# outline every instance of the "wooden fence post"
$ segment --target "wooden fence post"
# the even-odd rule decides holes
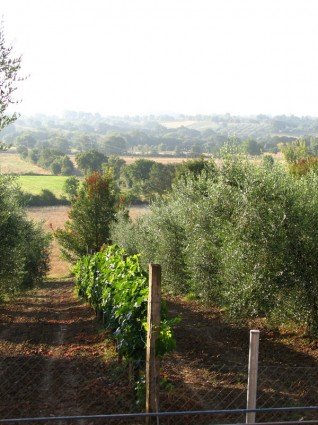
[[[250,333],[249,358],[248,371],[247,401],[247,409],[256,409],[257,382],[258,374],[258,365],[259,343],[259,330],[251,330]],[[255,423],[256,414],[255,412],[246,413],[246,423]]]
[[[160,317],[161,293],[161,266],[157,264],[149,264],[149,289],[148,304],[147,327],[147,337],[146,360],[146,411],[147,413],[159,411],[159,362],[156,356],[156,341],[159,335]],[[159,423],[159,417],[147,417],[146,424]]]

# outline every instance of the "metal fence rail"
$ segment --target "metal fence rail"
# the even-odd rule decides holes
[[[36,417],[30,418],[20,418],[0,419],[0,424],[21,423],[40,422],[38,423],[47,422],[64,421],[68,422],[81,421],[89,421],[102,420],[106,421],[115,420],[119,421],[131,419],[158,418],[163,419],[169,417],[176,417],[207,416],[247,414],[248,413],[264,414],[277,412],[282,413],[309,412],[318,412],[318,406],[309,406],[305,407],[275,408],[251,409],[238,409],[216,410],[188,411],[181,411],[149,413],[137,413],[115,414],[75,416]],[[299,424],[299,421],[268,421],[264,422],[255,422],[255,424],[277,424]],[[307,423],[318,423],[318,415],[317,419],[300,421],[302,424]]]

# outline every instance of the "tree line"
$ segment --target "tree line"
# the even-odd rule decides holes
[[[150,213],[133,222],[124,215],[112,225],[111,239],[122,246],[130,253],[139,252],[144,262],[156,262],[162,264],[164,287],[171,292],[196,298],[220,306],[232,320],[244,320],[261,316],[269,326],[278,327],[283,324],[306,326],[312,336],[318,336],[318,269],[317,265],[318,247],[318,174],[313,170],[297,178],[282,166],[266,161],[258,166],[237,155],[226,154],[220,167],[211,161],[200,173],[195,174],[190,171],[175,182],[169,195],[152,203]]]
[[[303,135],[308,140],[317,138],[318,122],[317,118],[306,117],[284,116],[271,117],[266,115],[260,115],[252,117],[239,117],[228,114],[211,116],[197,116],[191,117],[177,116],[113,117],[102,117],[96,114],[68,112],[62,117],[49,117],[42,115],[35,117],[20,119],[5,128],[2,134],[3,141],[20,149],[54,149],[67,154],[95,149],[106,155],[156,155],[163,154],[177,156],[193,156],[205,153],[217,155],[229,137],[236,137],[247,154],[257,155],[261,152],[277,153],[279,149],[279,143],[288,143],[294,141]],[[177,127],[169,127],[169,122],[177,120]],[[193,120],[193,124],[187,124],[188,120]]]

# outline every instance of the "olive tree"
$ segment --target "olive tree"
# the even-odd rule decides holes
[[[1,247],[0,270],[0,301],[13,294],[20,289],[29,288],[41,282],[49,269],[49,257],[50,237],[43,231],[42,227],[27,219],[22,204],[22,197],[15,178],[0,174],[0,233]],[[21,64],[21,56],[14,57],[11,46],[6,44],[2,23],[0,23],[0,131],[9,124],[16,120],[18,114],[6,112],[12,104],[18,103],[14,96],[17,87],[17,83],[23,79],[19,75]],[[6,150],[6,146],[0,142],[0,150]]]
[[[254,164],[236,155],[224,158],[218,169],[212,173],[203,172],[197,176],[190,174],[174,183],[171,194],[151,206],[151,212],[134,223],[122,221],[113,227],[112,239],[116,242],[140,252],[147,262],[159,262],[163,269],[163,285],[172,292],[191,294],[221,306],[232,319],[242,320],[257,316],[262,317],[275,326],[293,323],[305,325],[312,336],[318,337],[318,175],[312,171],[297,180],[278,164],[271,167]]]
[[[24,79],[20,76],[21,60],[21,56],[14,57],[13,52],[13,48],[11,45],[7,45],[4,34],[3,23],[0,23],[0,131],[5,127],[16,120],[18,116],[16,113],[8,113],[7,111],[10,105],[18,103],[14,95],[17,88],[17,83]],[[2,149],[4,149],[4,145],[2,145]]]
[[[30,288],[37,284],[41,283],[49,269],[50,236],[43,231],[42,227],[27,219],[25,212],[22,206],[22,202],[16,178],[0,174],[0,235],[1,245],[0,268],[0,301],[13,294],[20,289]]]

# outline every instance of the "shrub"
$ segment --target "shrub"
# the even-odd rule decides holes
[[[61,174],[61,163],[59,158],[57,159],[56,159],[51,163],[50,168],[51,172],[55,175],[57,175]]]
[[[54,193],[47,189],[42,189],[40,194],[32,194],[25,192],[21,192],[21,197],[22,203],[26,206],[48,206],[65,205],[69,205],[70,202],[65,198],[57,198],[54,194]]]
[[[307,157],[309,158],[299,160],[289,164],[288,169],[291,174],[296,177],[301,177],[308,173],[308,172],[312,171],[316,173],[318,172],[318,157]]]
[[[49,256],[50,252],[49,247],[50,236],[44,233],[42,228],[39,224],[35,224],[29,221],[24,221],[24,233],[23,244],[25,255],[25,262],[23,279],[21,283],[21,288],[30,288],[41,283],[44,277],[49,272]]]
[[[66,194],[69,199],[71,200],[75,200],[76,196],[77,196],[79,187],[80,185],[80,181],[77,177],[73,176],[71,176],[66,179],[63,186],[63,190]]]

